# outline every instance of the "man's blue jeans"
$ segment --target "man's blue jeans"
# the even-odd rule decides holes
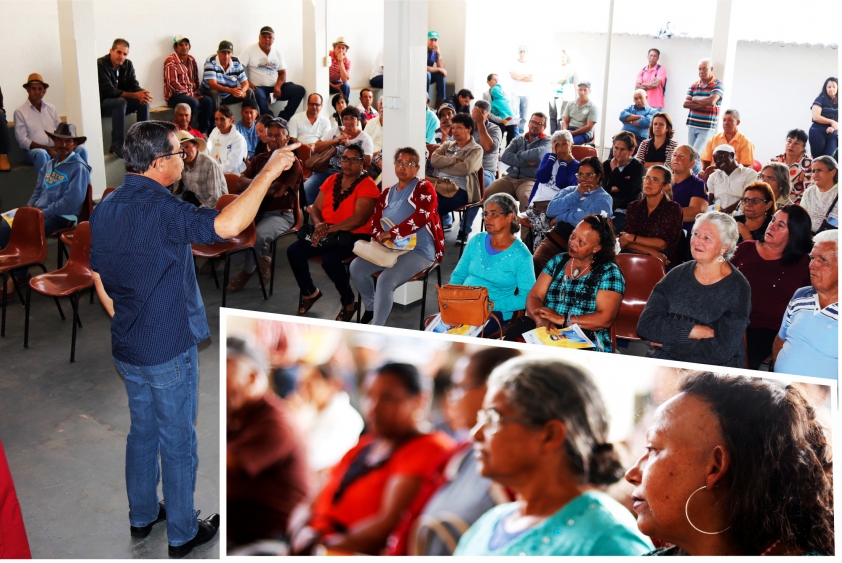
[[[155,521],[159,513],[157,484],[163,472],[163,495],[166,503],[168,544],[178,547],[193,539],[198,531],[197,515],[193,507],[198,459],[195,427],[198,397],[198,359],[197,346],[193,347],[169,361],[155,366],[134,366],[114,358],[115,365],[125,381],[131,415],[131,428],[127,439],[126,456],[126,483],[130,510],[129,517],[131,526],[143,527]],[[158,461],[159,452],[161,461],[160,468]]]
[[[111,146],[122,148],[125,136],[125,115],[137,112],[137,122],[149,120],[150,105],[141,103],[134,99],[119,97],[117,98],[108,98],[101,101],[101,113],[102,117],[111,117],[112,121],[112,135]]]
[[[446,76],[440,72],[436,72],[432,73],[428,71],[427,74],[427,90],[432,101],[432,94],[430,94],[430,84],[436,84],[436,95],[435,100],[438,101],[444,100],[446,96]]]
[[[286,81],[281,88],[281,95],[279,100],[288,102],[278,116],[288,121],[292,118],[305,95],[305,88],[296,84]],[[274,116],[273,112],[268,108],[268,99],[274,90],[274,86],[260,86],[253,89],[261,115],[268,114]]]
[[[346,82],[340,82],[336,83],[330,83],[330,90],[331,96],[335,93],[342,93],[346,100],[350,100],[350,85]]]
[[[24,152],[24,159],[28,162],[33,164],[36,172],[40,171],[43,167],[51,158],[48,152],[44,149],[37,148],[39,149],[30,149]],[[79,145],[73,150],[83,159],[84,163],[88,163],[88,155],[86,147],[83,145]]]
[[[524,134],[527,130],[526,124],[529,116],[527,114],[528,110],[529,98],[526,96],[513,96],[512,98],[513,105],[517,106],[518,108],[520,118],[518,125],[519,134]]]
[[[701,155],[708,141],[715,135],[715,129],[704,129],[693,127],[688,127],[688,144],[690,145]],[[695,162],[692,172],[695,175],[699,174],[701,167],[701,160],[700,159]]]

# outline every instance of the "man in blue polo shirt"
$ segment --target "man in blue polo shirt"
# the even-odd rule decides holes
[[[773,345],[774,372],[837,379],[838,373],[838,231],[834,229],[817,234],[814,238],[814,246],[810,254],[810,270],[811,286],[797,289],[786,310],[782,325]]]
[[[229,105],[243,102],[245,98],[250,98],[256,103],[253,93],[250,89],[244,66],[237,57],[233,56],[233,44],[229,41],[221,41],[218,47],[217,53],[208,58],[204,64],[203,77],[203,94],[211,97],[215,108],[223,104]]]
[[[158,121],[142,121],[130,127],[123,150],[127,173],[121,186],[97,207],[91,217],[91,263],[97,293],[112,319],[112,353],[116,367],[125,380],[132,421],[126,447],[126,478],[131,536],[147,537],[155,523],[166,520],[170,556],[182,557],[214,537],[220,524],[218,513],[199,521],[192,505],[198,460],[195,426],[198,398],[198,361],[197,344],[210,336],[202,299],[196,281],[190,243],[211,244],[237,235],[251,223],[272,181],[295,162],[293,144],[275,153],[247,190],[222,211],[199,207],[172,196],[166,187],[181,177],[185,152],[177,140],[175,124]],[[162,473],[165,504],[157,498],[157,481]]]

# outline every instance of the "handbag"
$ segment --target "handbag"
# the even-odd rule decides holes
[[[448,284],[443,286],[436,286],[438,293],[438,301],[442,322],[449,325],[461,325],[481,326],[486,323],[493,309],[494,304],[489,298],[488,288],[481,286],[467,286]]]
[[[431,176],[425,176],[426,180],[432,184],[438,194],[444,197],[453,197],[458,192],[459,188],[454,182],[448,179]]]
[[[838,229],[838,222],[838,218],[834,217],[837,223],[837,224],[834,224],[829,221],[833,209],[836,205],[838,201],[838,195],[836,196],[827,211],[820,227],[816,232],[816,234],[828,230],[834,229]]]
[[[337,150],[336,146],[334,146],[322,152],[313,154],[303,165],[314,172],[326,172],[329,168],[329,162],[335,155]]]
[[[389,268],[393,267],[400,256],[411,250],[397,250],[388,248],[378,242],[373,240],[369,241],[359,240],[354,245],[353,250],[354,254],[375,265],[384,268]]]
[[[328,248],[345,245],[350,245],[352,241],[352,233],[345,231],[338,231],[321,238],[316,246],[318,248]],[[298,240],[305,242],[310,242],[315,230],[315,225],[311,224],[305,224],[297,233]]]

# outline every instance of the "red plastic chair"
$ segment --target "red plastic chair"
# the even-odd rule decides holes
[[[597,156],[597,152],[593,146],[585,145],[575,145],[571,147],[571,153],[573,158],[581,162],[583,159],[592,156]]]
[[[616,257],[617,263],[626,282],[625,290],[618,314],[613,325],[614,333],[612,340],[619,338],[630,340],[641,340],[636,330],[638,321],[655,286],[665,276],[665,268],[663,262],[657,258],[648,255],[630,254],[618,254]]]
[[[304,163],[312,156],[312,152],[309,145],[302,144],[298,149],[298,157],[300,161],[302,170],[302,176],[305,180],[309,178],[312,174],[312,170],[304,166]]]
[[[29,323],[31,294],[32,290],[43,295],[54,297],[57,301],[58,297],[69,297],[73,310],[73,324],[70,362],[75,362],[75,351],[77,324],[81,329],[78,307],[81,292],[94,286],[90,264],[90,250],[91,242],[90,223],[86,221],[77,225],[67,264],[58,270],[33,277],[29,282],[26,300],[26,308],[24,348],[28,348]],[[62,320],[66,320],[64,314],[59,304],[59,310]]]
[[[64,245],[68,246],[72,246],[73,237],[74,231],[76,227],[72,227],[62,231],[59,237],[59,241]],[[108,187],[103,193],[100,202],[117,189],[117,187]],[[90,213],[87,219],[79,219],[79,222],[90,219]],[[61,260],[59,257],[59,267],[61,267]],[[62,248],[61,250],[66,254],[66,250]]]
[[[224,173],[224,178],[225,176],[227,190],[229,194],[238,194],[239,192],[238,185],[239,175],[231,173]]]
[[[57,242],[57,268],[61,268],[63,263],[63,259],[67,252],[66,248],[62,243],[61,236],[66,233],[72,233],[76,226],[60,229],[50,234],[50,238],[55,238]],[[89,220],[94,208],[92,193],[92,186],[90,183],[87,187],[85,200],[81,210],[77,217],[77,224],[81,222]]]
[[[231,255],[245,251],[251,251],[257,265],[258,257],[253,247],[256,241],[256,227],[253,221],[247,228],[238,235],[224,242],[207,245],[192,244],[192,252],[194,257],[205,258],[212,262],[218,259],[225,259],[222,305],[225,308],[227,295],[227,287],[229,282],[230,264]],[[224,194],[217,201],[215,209],[222,210],[237,198],[237,194]],[[262,277],[258,274],[261,289],[265,300],[269,299]],[[211,269],[217,288],[219,284],[215,269],[212,265]]]
[[[0,337],[5,337],[7,295],[5,289],[7,278],[13,270],[20,268],[29,268],[33,266],[39,266],[45,274],[47,270],[43,263],[47,256],[47,244],[44,227],[44,216],[40,209],[33,207],[22,207],[17,210],[12,225],[9,243],[4,249],[0,250],[0,273],[2,273],[2,321],[0,321]],[[16,282],[14,282],[20,301],[24,304],[24,299]]]

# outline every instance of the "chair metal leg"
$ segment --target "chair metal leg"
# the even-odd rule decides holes
[[[229,281],[230,265],[230,255],[225,255],[224,275],[223,284],[222,292],[223,290],[222,307],[226,306],[227,289]]]
[[[29,331],[30,309],[31,291],[31,287],[28,285],[27,290],[25,306],[25,324],[24,347],[26,349],[28,349],[28,335]]]
[[[212,276],[214,280],[217,289],[219,289],[219,283],[215,266],[214,260],[210,259],[208,262],[210,264],[211,268]]]
[[[421,309],[420,326],[419,330],[424,330],[424,323],[426,306],[427,290],[429,274],[429,270],[425,275],[423,279],[423,287],[421,303]]]
[[[361,318],[361,312],[362,306],[361,297],[361,293],[358,292],[357,297],[357,306],[356,321],[359,325]]]
[[[7,276],[11,274],[4,272],[3,275],[2,300],[2,323],[0,327],[0,337],[5,337],[6,314],[7,298],[6,290]]]
[[[71,363],[75,362],[75,350],[77,329],[78,313],[78,305],[79,297],[80,293],[78,292],[75,294],[70,296],[70,300],[73,308],[73,319],[72,337],[71,352],[70,361]]]
[[[16,294],[17,294],[20,300],[22,305],[26,304],[25,303],[21,288],[21,287],[16,280],[14,275],[12,275],[12,279]]]
[[[271,265],[271,269],[269,289],[269,295],[272,296],[273,292],[275,273],[276,256],[277,238],[271,244],[271,258],[272,262]]]
[[[259,268],[259,262],[258,257],[253,246],[249,248],[253,256],[255,263],[257,271],[259,281],[261,289],[263,294],[264,300],[268,299],[266,288]]]
[[[90,290],[90,303],[91,305],[94,304],[95,286],[92,286]]]

